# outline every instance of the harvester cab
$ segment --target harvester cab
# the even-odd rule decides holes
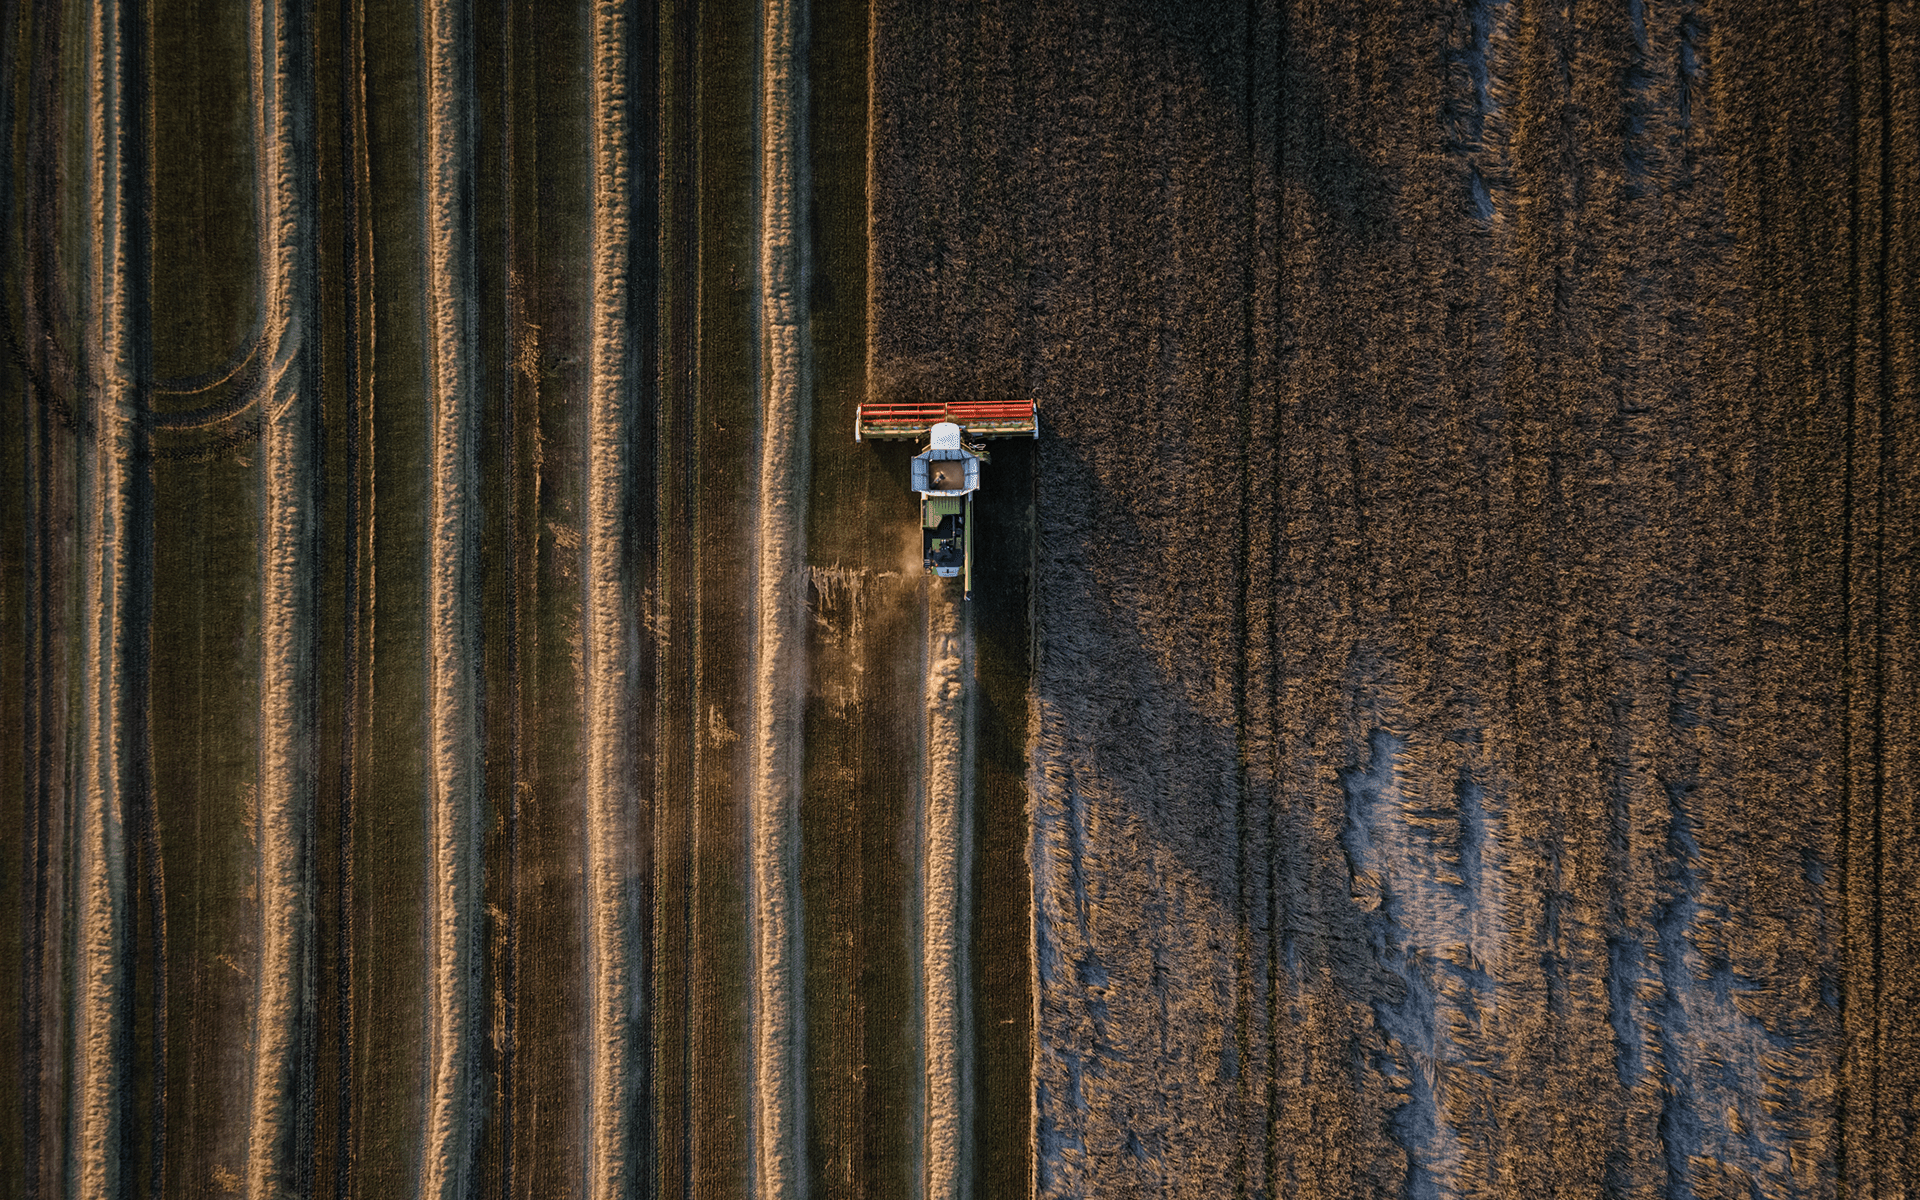
[[[928,443],[910,462],[910,485],[920,498],[924,567],[928,573],[943,578],[962,577],[963,597],[970,598],[973,570],[973,499],[980,486],[981,467],[990,457],[977,439],[988,437],[1025,436],[1038,438],[1037,405],[1031,400],[920,405],[861,405],[856,412],[856,440],[926,437]]]

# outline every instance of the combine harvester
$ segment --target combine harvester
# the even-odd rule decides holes
[[[1033,400],[921,404],[863,405],[856,409],[856,440],[928,438],[928,445],[911,460],[910,486],[920,495],[924,566],[928,573],[944,578],[963,577],[963,598],[970,599],[973,568],[973,496],[980,486],[980,467],[990,457],[974,438],[1023,436],[1038,437],[1037,405]]]

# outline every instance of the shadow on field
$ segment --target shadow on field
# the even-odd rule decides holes
[[[1142,1055],[1200,1055],[1200,1087],[1254,1079],[1241,1125],[1180,1134],[1188,1170],[1231,1158],[1233,1146],[1298,1102],[1379,1114],[1352,1131],[1363,1172],[1409,1196],[1427,1195],[1462,1162],[1485,1159],[1482,1133],[1494,1118],[1498,1081],[1470,1051],[1498,986],[1485,964],[1500,955],[1499,809],[1436,731],[1402,710],[1391,656],[1359,640],[1336,652],[1320,685],[1338,692],[1315,707],[1335,722],[1302,740],[1290,701],[1274,729],[1262,662],[1298,649],[1231,626],[1239,599],[1221,586],[1247,537],[1232,503],[1204,504],[1180,517],[1150,510],[1156,497],[1128,486],[1138,473],[1068,439],[1044,442],[1036,687],[1043,724],[1035,778],[1039,886],[1050,898],[1036,920],[1043,1043],[1051,1048],[1041,1101],[1041,1161],[1065,1163],[1140,1129],[1163,1131],[1189,1101],[1178,1089],[1141,1108],[1128,1096],[1155,1074]],[[1311,1098],[1250,1099],[1312,1063]],[[1170,536],[1182,523],[1200,523],[1200,548]],[[1202,455],[1176,436],[1157,448],[1171,457]]]
[[[1391,242],[1402,236],[1395,216],[1396,188],[1387,171],[1372,160],[1338,116],[1324,65],[1307,59],[1305,49],[1289,40],[1283,17],[1251,11],[1262,7],[1231,0],[1203,0],[1191,4],[1167,5],[1131,0],[1115,10],[1114,20],[1130,20],[1157,30],[1167,46],[1190,57],[1216,98],[1239,116],[1252,160],[1273,163],[1281,184],[1301,187],[1318,211],[1334,221],[1355,242]],[[1247,29],[1250,15],[1259,24],[1250,38]],[[1316,23],[1324,34],[1328,22]]]
[[[1092,768],[1100,798],[1118,801],[1174,856],[1211,903],[1265,951],[1267,914],[1247,911],[1249,898],[1265,897],[1272,879],[1281,927],[1272,934],[1277,962],[1299,986],[1316,977],[1332,983],[1340,1000],[1381,1009],[1406,1002],[1405,975],[1381,959],[1387,949],[1381,917],[1361,900],[1371,890],[1363,868],[1313,828],[1313,812],[1281,802],[1270,784],[1255,784],[1230,717],[1204,711],[1195,694],[1204,681],[1167,670],[1166,629],[1156,630],[1148,619],[1151,598],[1129,594],[1135,582],[1115,568],[1129,558],[1163,553],[1136,513],[1074,441],[1044,436],[1040,449],[1043,503],[1036,535],[1040,540],[1037,615],[1039,650],[1035,683],[1044,711],[1056,714],[1068,742],[1064,753],[1077,771]],[[1097,548],[1099,562],[1063,562],[1062,544],[1050,540],[1046,517],[1057,497],[1062,510],[1091,508],[1097,526],[1085,543]],[[1377,737],[1355,746],[1328,787],[1342,787],[1384,768]],[[1366,663],[1353,663],[1350,704],[1368,708]],[[1086,821],[1081,779],[1064,784],[1070,820]],[[1139,879],[1139,863],[1121,863],[1122,887]],[[1197,672],[1213,671],[1219,664],[1190,662]],[[1356,1077],[1367,1065],[1357,1057],[1351,1064]]]

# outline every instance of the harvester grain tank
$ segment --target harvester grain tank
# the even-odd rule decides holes
[[[910,462],[910,486],[920,497],[924,566],[928,573],[944,578],[962,577],[964,597],[970,598],[973,569],[973,499],[980,486],[981,468],[990,458],[978,439],[1015,436],[1038,437],[1037,405],[1031,400],[998,402],[992,401],[931,404],[861,405],[856,410],[856,440],[927,438],[927,444]]]

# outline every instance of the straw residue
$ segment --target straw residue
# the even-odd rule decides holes
[[[74,1193],[87,1196],[119,1195],[126,1096],[119,1047],[123,1032],[127,917],[125,824],[128,744],[126,610],[130,600],[130,543],[134,518],[130,467],[135,436],[128,236],[126,75],[119,4],[96,0],[90,15],[88,57],[89,213],[93,258],[88,308],[94,435],[90,468],[84,472],[82,776],[76,815],[77,905],[73,1097]]]
[[[973,657],[971,622],[951,589],[936,586],[928,607],[925,698],[927,741],[923,845],[924,932],[922,954],[926,1081],[925,1170],[927,1200],[958,1200],[971,1194],[968,1148],[971,1144],[967,929],[974,718],[970,704]]]
[[[620,552],[627,535],[626,496],[629,487],[630,333],[628,322],[630,231],[629,96],[626,7],[602,1],[593,10],[593,187],[592,330],[583,631],[587,762],[589,1019],[590,1054],[586,1178],[591,1197],[628,1196],[633,1186],[629,1123],[633,1072],[630,1024],[635,1003],[631,943],[632,883],[623,853],[632,831],[624,815],[634,803],[636,787],[631,753],[631,591]]]
[[[312,609],[307,581],[312,568],[311,396],[298,386],[283,392],[277,369],[264,399],[261,606],[260,776],[257,841],[259,852],[260,962],[256,977],[253,1068],[247,1177],[249,1196],[278,1196],[293,1188],[298,1168],[293,1136],[301,1049],[299,1039],[312,913],[306,839],[312,816]],[[284,99],[291,82],[291,55],[279,3],[259,0],[252,6],[252,49],[260,202],[268,241],[267,308],[277,354],[298,352],[298,337],[282,341],[290,323],[298,248],[304,229],[295,195],[293,117]]]
[[[432,1000],[429,1049],[430,1073],[422,1163],[422,1194],[432,1200],[468,1195],[473,1148],[479,915],[478,822],[484,793],[474,672],[481,655],[477,636],[476,517],[472,494],[476,472],[473,408],[475,362],[471,231],[465,203],[471,136],[466,56],[459,8],[449,0],[433,0],[423,8],[426,73],[426,194],[427,304],[432,396],[431,518],[429,556],[430,881],[429,924]]]
[[[754,727],[752,747],[750,880],[755,974],[752,993],[753,1172],[755,1194],[763,1200],[794,1198],[804,1191],[800,931],[797,857],[804,688],[804,508],[808,410],[803,188],[805,98],[801,59],[804,50],[801,8],[789,0],[770,0],[764,5],[761,46],[760,373],[762,381],[754,647]]]

